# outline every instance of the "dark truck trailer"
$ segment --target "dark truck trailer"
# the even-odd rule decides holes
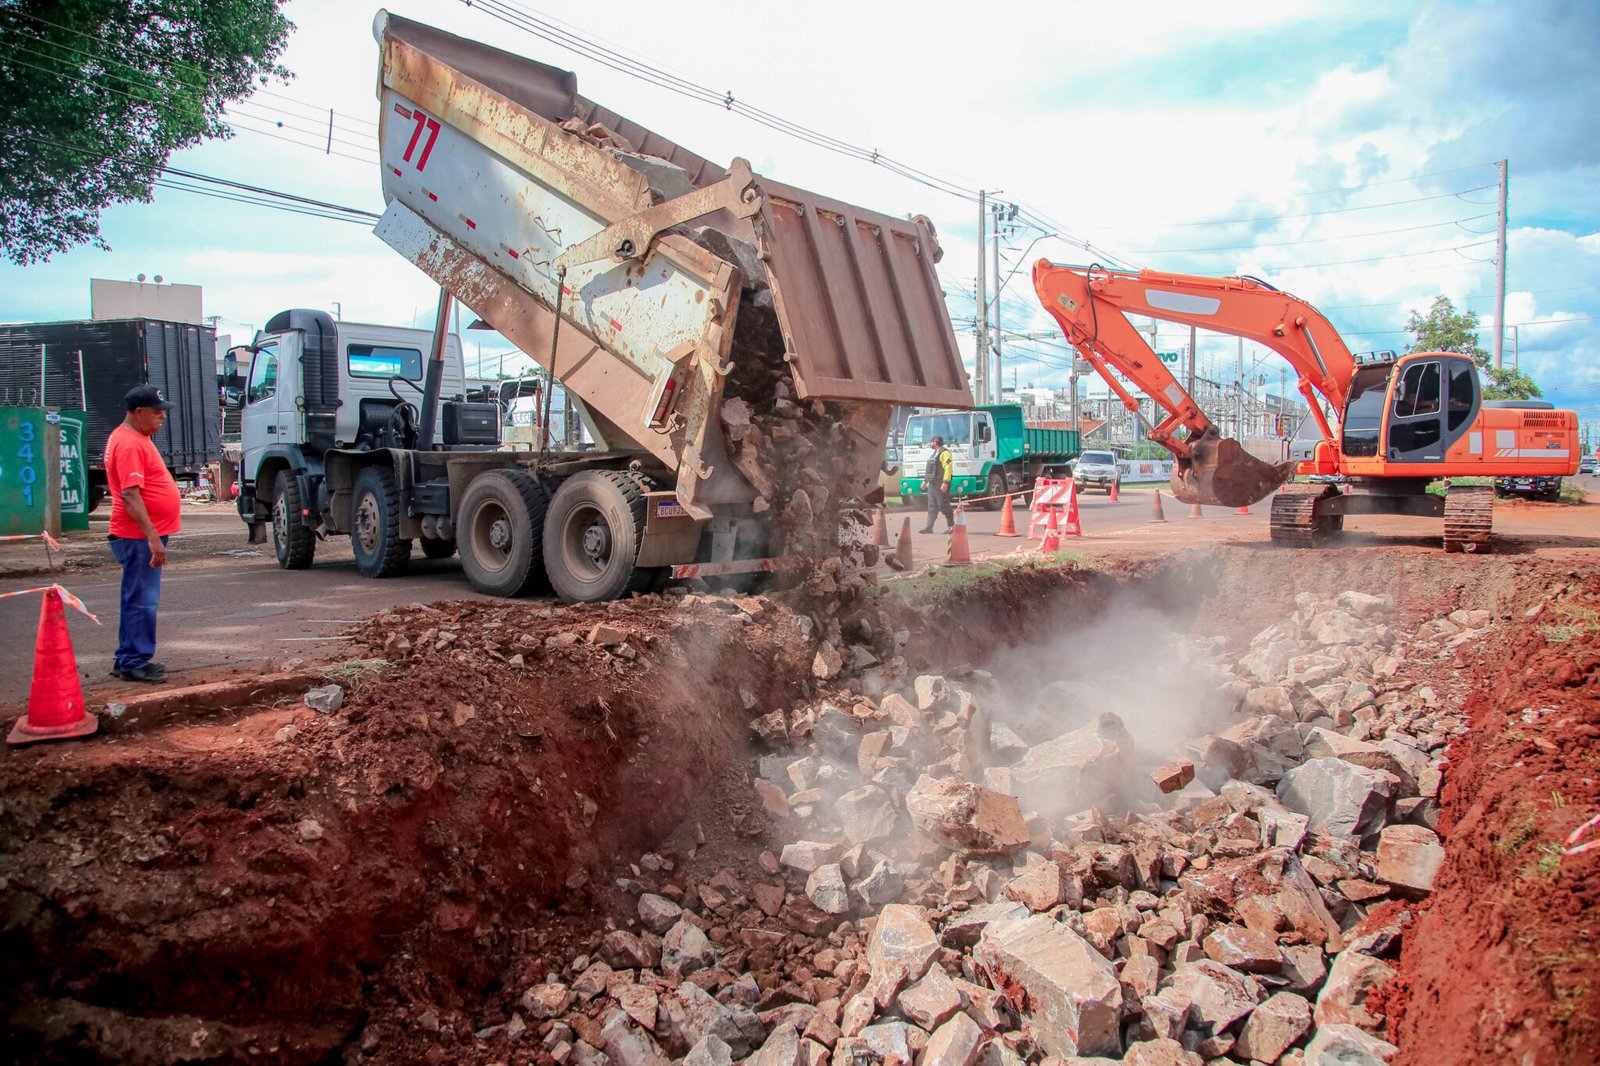
[[[0,404],[86,410],[85,449],[91,505],[102,497],[106,484],[103,454],[108,435],[125,418],[125,393],[137,384],[154,384],[174,406],[153,441],[174,474],[179,480],[191,480],[220,456],[220,423],[214,330],[204,325],[149,319],[117,319],[0,325]]]

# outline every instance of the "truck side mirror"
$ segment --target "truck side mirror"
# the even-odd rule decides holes
[[[981,422],[977,428],[977,438],[980,443],[985,443],[990,441],[992,435],[990,425],[986,422]]]

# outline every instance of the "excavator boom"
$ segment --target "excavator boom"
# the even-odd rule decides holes
[[[1139,410],[1123,379],[1154,400],[1166,414],[1148,435],[1176,456],[1171,490],[1183,502],[1235,507],[1261,501],[1294,475],[1295,462],[1267,463],[1250,455],[1234,440],[1222,437],[1185,388],[1170,373],[1126,314],[1134,314],[1193,326],[1249,339],[1277,351],[1296,369],[1298,384],[1327,440],[1337,439],[1315,399],[1320,395],[1334,412],[1343,412],[1355,361],[1333,326],[1314,307],[1255,278],[1211,277],[1151,271],[1114,271],[1095,266],[1061,266],[1042,259],[1035,264],[1033,278],[1038,297],[1071,342],[1130,410]]]

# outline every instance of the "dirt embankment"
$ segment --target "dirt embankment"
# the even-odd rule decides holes
[[[376,1001],[421,1000],[447,1011],[480,1001],[531,936],[559,936],[564,919],[606,911],[605,880],[621,856],[636,856],[697,815],[723,834],[749,812],[715,805],[720,782],[739,772],[749,709],[787,699],[808,673],[792,617],[772,610],[758,625],[736,608],[649,598],[599,609],[459,604],[384,613],[365,628],[373,646],[402,668],[364,686],[333,716],[270,710],[269,730],[247,728],[260,714],[214,716],[203,723],[88,747],[51,747],[12,754],[7,763],[0,837],[6,902],[3,980],[16,1053],[34,1061],[85,1054],[138,1061],[319,1061],[357,1032]]]
[[[1600,589],[1592,573],[1573,573],[1545,589],[1525,588],[1520,620],[1481,659],[1481,684],[1468,701],[1473,728],[1451,747],[1440,828],[1450,854],[1431,901],[1407,932],[1395,997],[1396,1065],[1415,1066],[1441,1062],[1594,1062],[1600,1028],[1600,851],[1564,857],[1561,844],[1576,827],[1600,810]]]

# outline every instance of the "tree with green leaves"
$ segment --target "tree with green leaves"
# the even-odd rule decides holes
[[[0,252],[18,264],[30,264],[85,243],[108,248],[100,233],[100,213],[115,202],[151,200],[151,188],[172,152],[232,133],[222,119],[226,103],[246,97],[259,83],[290,76],[277,62],[293,26],[279,10],[283,0],[0,0]]]
[[[1411,311],[1406,329],[1414,335],[1414,341],[1406,347],[1408,352],[1446,351],[1470,355],[1480,370],[1484,399],[1530,399],[1541,395],[1539,388],[1529,375],[1507,366],[1497,369],[1492,366],[1490,353],[1481,346],[1478,338],[1479,320],[1475,311],[1456,311],[1451,300],[1443,295],[1438,295],[1425,316]]]

